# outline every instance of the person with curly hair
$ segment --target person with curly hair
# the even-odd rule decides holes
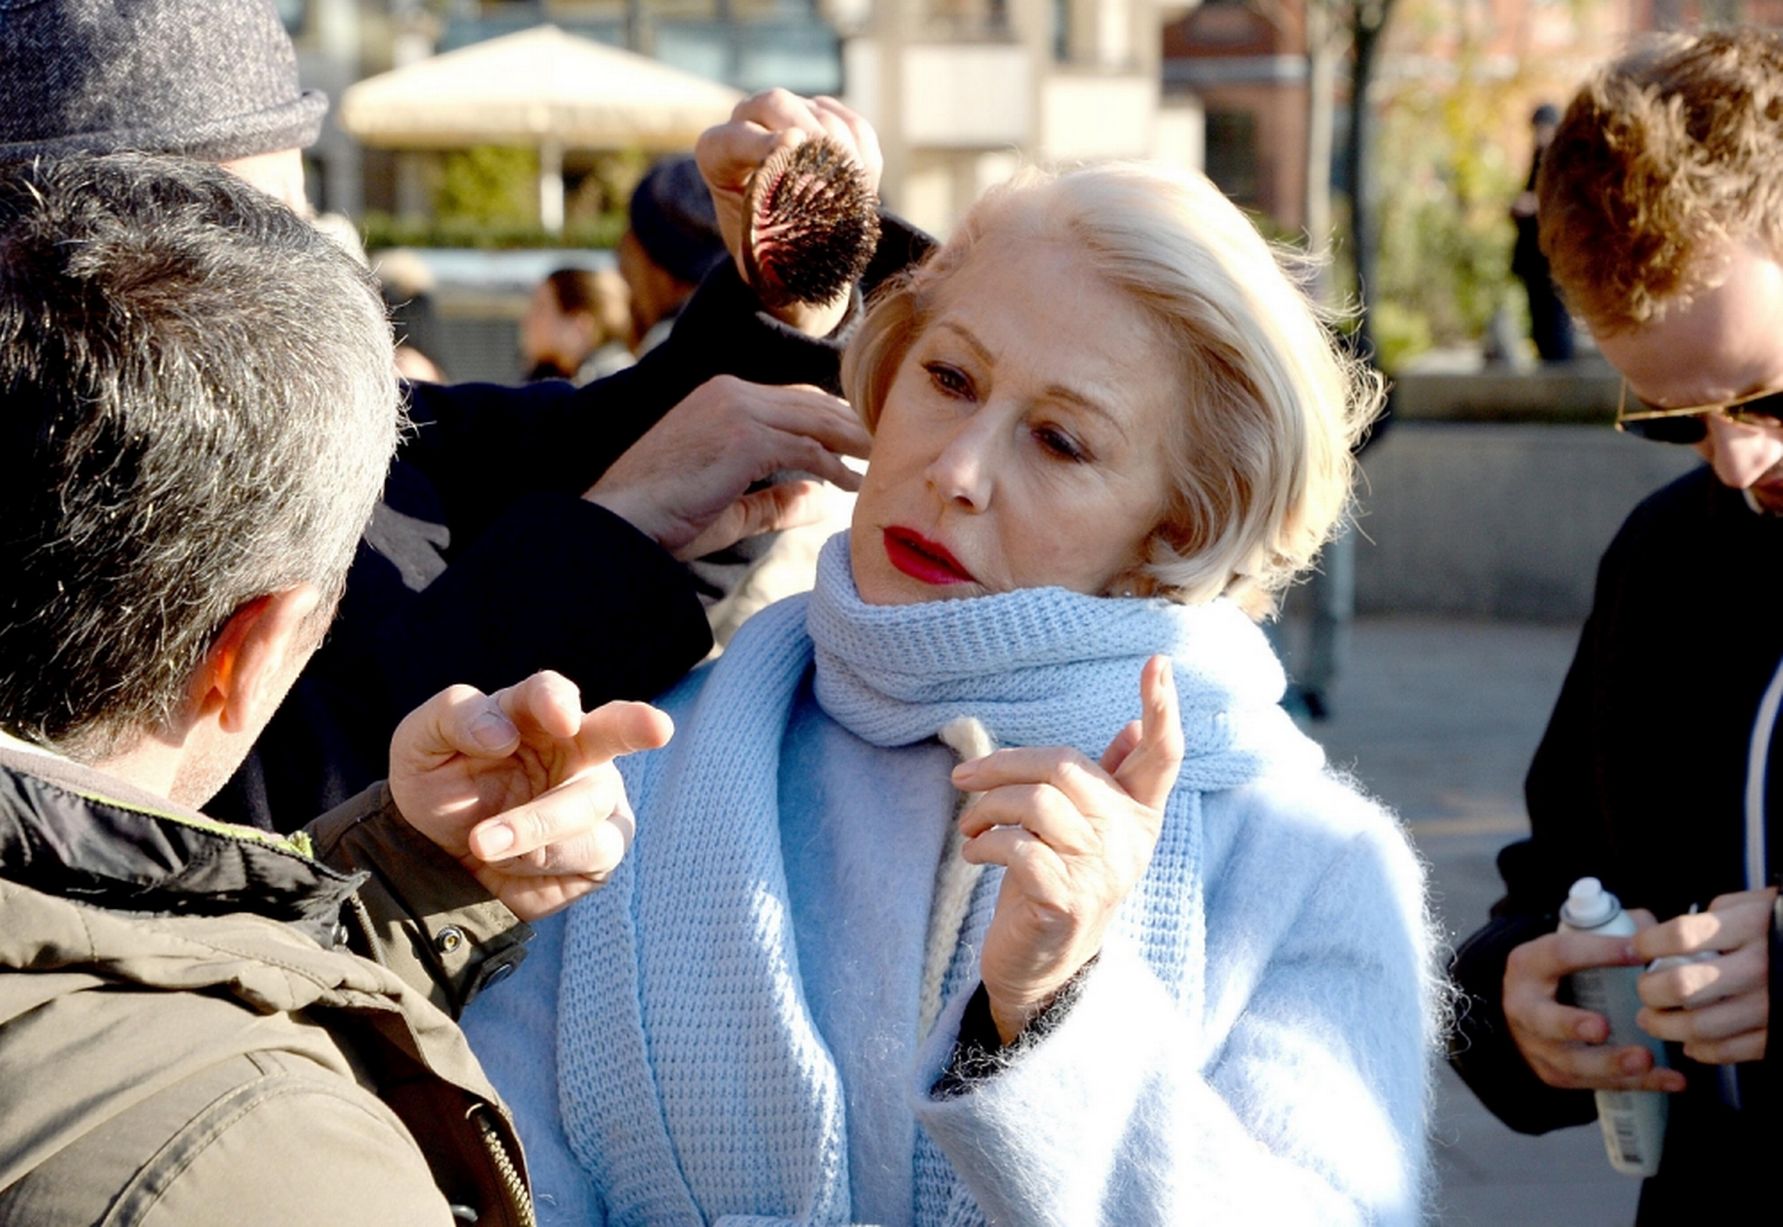
[[[1507,847],[1498,858],[1507,893],[1458,952],[1451,971],[1468,998],[1450,1060],[1487,1107],[1513,1128],[1533,1134],[1592,1120],[1594,1090],[1664,1092],[1670,1101],[1661,1166],[1642,1190],[1638,1222],[1675,1223],[1699,1218],[1709,1179],[1719,1205],[1757,1205],[1773,1199],[1767,1160],[1775,1150],[1779,909],[1774,828],[1783,770],[1770,770],[1783,677],[1783,623],[1727,614],[1736,593],[1766,591],[1783,556],[1783,139],[1783,37],[1765,30],[1656,38],[1598,71],[1569,104],[1539,174],[1541,241],[1556,279],[1624,380],[1618,425],[1629,434],[1694,447],[1708,464],[1651,495],[1626,521],[1601,563],[1593,610],[1525,784],[1532,837]],[[1641,1028],[1668,1044],[1669,1069],[1639,1045],[1609,1045],[1606,1018],[1571,1004],[1564,987],[1570,973],[1602,965],[1640,965],[1667,956],[1685,957],[1640,977]],[[1573,879],[1596,875],[1641,917],[1633,939],[1555,932],[1556,912]]]

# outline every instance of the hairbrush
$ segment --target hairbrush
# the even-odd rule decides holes
[[[771,308],[800,303],[818,305],[831,302],[863,274],[880,237],[877,200],[861,167],[833,140],[815,136],[799,144],[778,149],[753,174],[745,190],[742,235],[743,264],[748,281],[764,304]]]

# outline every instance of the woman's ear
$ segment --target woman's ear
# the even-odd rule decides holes
[[[1170,561],[1178,555],[1169,538],[1168,524],[1160,524],[1145,539],[1139,549],[1140,557],[1129,566],[1111,578],[1105,586],[1103,595],[1117,598],[1128,597],[1140,598],[1169,597],[1175,599],[1169,586],[1160,578],[1161,564]]]
[[[1166,589],[1151,568],[1142,562],[1114,576],[1104,588],[1103,595],[1116,598],[1148,598],[1166,595]]]

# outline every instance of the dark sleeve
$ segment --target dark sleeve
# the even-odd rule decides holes
[[[665,341],[634,366],[580,388],[559,380],[513,387],[488,384],[410,385],[410,409],[417,428],[402,455],[422,468],[442,491],[455,541],[478,532],[519,495],[539,489],[579,495],[665,413],[708,379],[723,374],[762,384],[810,383],[838,392],[839,359],[850,331],[826,338],[811,338],[770,316],[727,259],[705,278]],[[934,244],[927,234],[887,216],[880,245],[861,287],[868,294],[925,256]]]
[[[1501,849],[1497,863],[1506,893],[1492,907],[1488,923],[1459,943],[1449,973],[1460,993],[1455,1023],[1448,1040],[1448,1062],[1492,1114],[1518,1132],[1540,1133],[1593,1120],[1596,1108],[1590,1091],[1561,1091],[1540,1081],[1515,1046],[1503,1012],[1502,985],[1507,960],[1513,948],[1556,929],[1558,907],[1574,879],[1597,870],[1590,850],[1602,802],[1595,782],[1599,763],[1592,732],[1605,625],[1618,598],[1620,572],[1614,545],[1600,566],[1593,610],[1524,784],[1532,836]]]
[[[1448,1059],[1452,1068],[1486,1108],[1511,1129],[1533,1135],[1588,1122],[1597,1115],[1590,1091],[1564,1091],[1544,1084],[1523,1059],[1510,1034],[1502,1009],[1502,981],[1507,958],[1515,947],[1554,930],[1554,925],[1532,915],[1496,916],[1457,947],[1449,972],[1460,993],[1455,1022],[1448,1039]]]
[[[341,871],[368,874],[349,911],[348,940],[354,951],[391,969],[447,1013],[456,1018],[479,990],[509,975],[521,960],[532,929],[491,896],[459,863],[407,823],[393,806],[387,786],[380,784],[308,825],[317,859]]]
[[[1088,960],[1026,1026],[1012,1044],[1004,1045],[989,1004],[987,987],[980,981],[961,1016],[958,1036],[943,1071],[931,1089],[932,1096],[948,1100],[963,1095],[1004,1069],[1018,1053],[1039,1043],[1064,1020],[1081,993],[1083,981],[1100,956]]]
[[[517,501],[425,588],[414,593],[387,579],[376,602],[360,602],[308,665],[241,766],[208,808],[217,817],[270,829],[290,831],[318,812],[337,806],[387,773],[389,737],[406,713],[448,685],[464,682],[490,692],[548,667],[575,681],[588,708],[615,699],[647,699],[667,688],[707,655],[713,641],[692,573],[623,519],[576,496],[537,494]],[[357,567],[353,574],[372,586],[375,576]]]
[[[404,714],[449,684],[465,682],[487,691],[511,684],[540,669],[555,669],[577,682],[587,707],[618,698],[648,698],[672,684],[710,651],[712,637],[687,569],[620,517],[575,496],[539,494],[519,499],[401,613],[382,623],[364,666],[377,671],[372,690],[387,699],[385,738]]]

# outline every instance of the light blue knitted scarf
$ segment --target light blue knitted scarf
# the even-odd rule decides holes
[[[867,606],[854,590],[845,534],[824,547],[815,590],[754,617],[712,671],[667,697],[679,728],[668,750],[627,762],[627,783],[640,817],[638,843],[613,881],[572,912],[567,928],[559,1030],[560,1106],[567,1138],[616,1222],[695,1223],[721,1218],[846,1223],[851,1212],[844,1096],[834,1061],[804,996],[780,840],[781,742],[799,688],[815,663],[814,694],[829,717],[875,746],[923,742],[958,716],[978,718],[999,745],[1073,745],[1093,759],[1138,711],[1140,667],[1152,653],[1172,656],[1188,751],[1152,864],[1122,915],[1139,950],[1192,1016],[1199,1001],[1204,942],[1199,850],[1200,794],[1241,785],[1281,762],[1316,766],[1322,756],[1278,708],[1284,675],[1259,630],[1228,601],[1193,607],[1157,600],[1095,598],[1051,588],[903,606]],[[862,826],[862,838],[896,839],[896,830],[876,831],[876,796],[863,793],[844,820]],[[961,935],[974,950],[983,929]]]

